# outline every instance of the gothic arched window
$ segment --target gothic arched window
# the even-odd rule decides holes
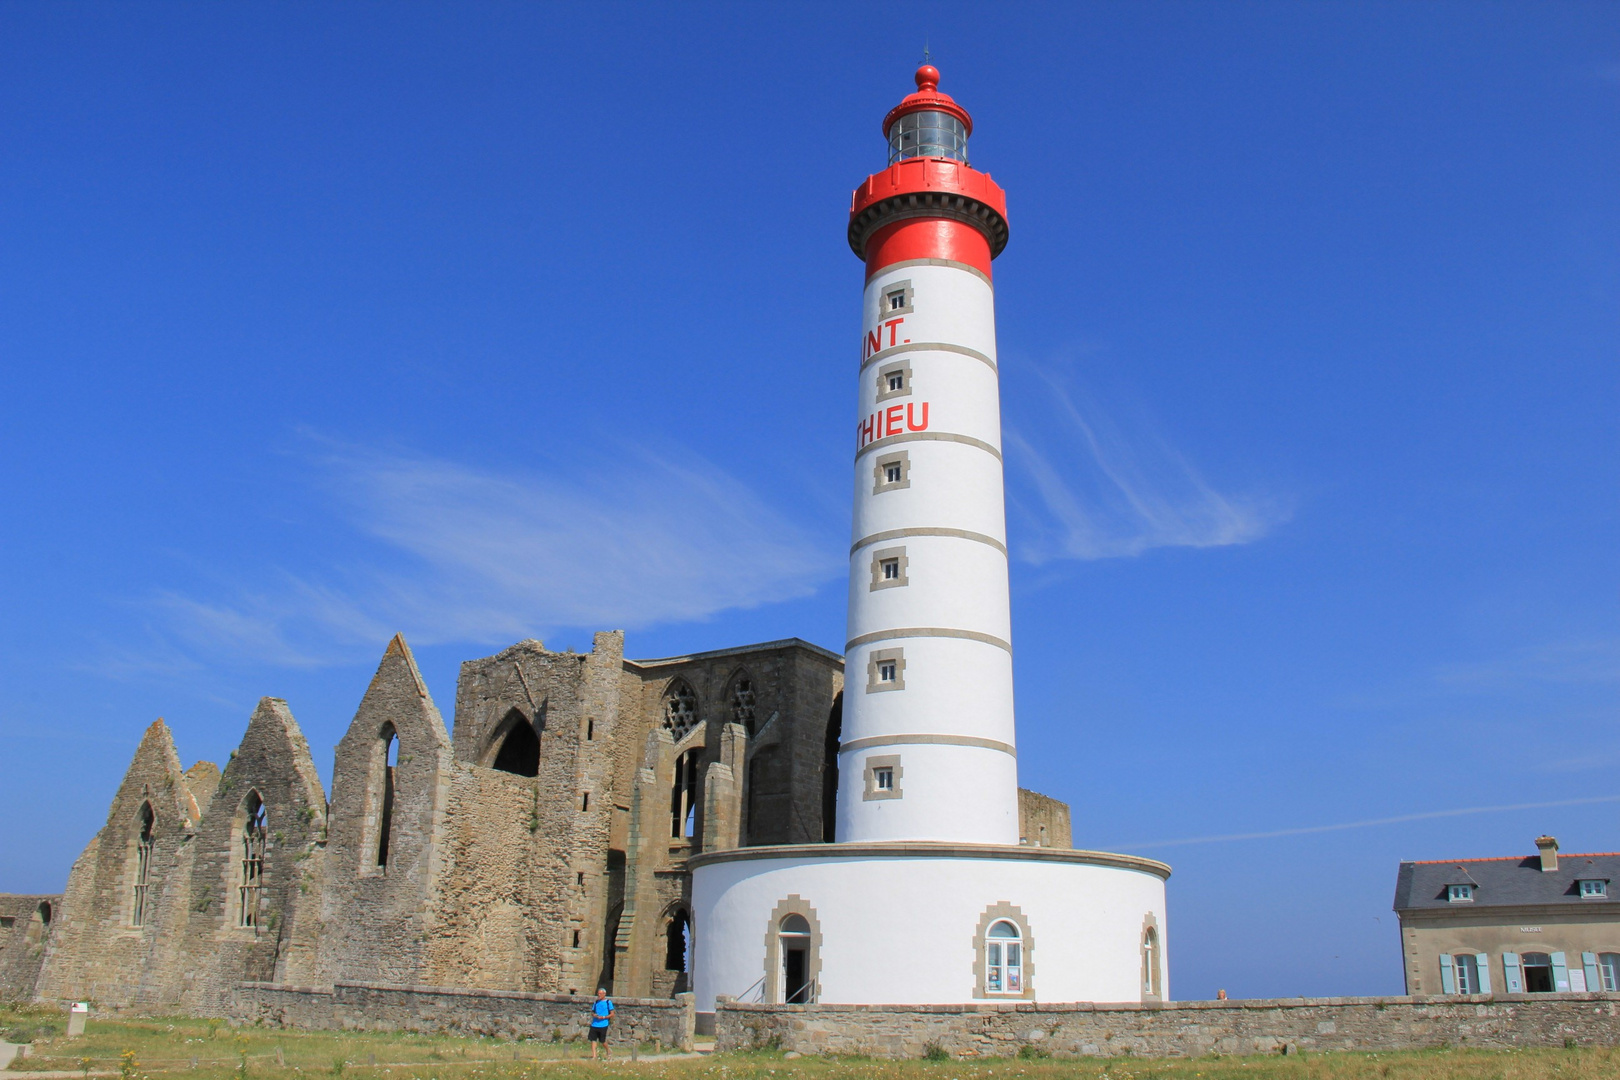
[[[678,742],[688,734],[698,723],[698,703],[696,694],[687,682],[677,679],[666,694],[663,724],[664,728],[670,732],[674,740]]]
[[[239,816],[241,822],[238,844],[240,863],[238,886],[239,897],[237,923],[240,927],[257,929],[260,918],[260,907],[263,889],[264,860],[267,837],[265,808],[257,792],[251,790],[244,800]]]
[[[399,741],[396,730],[391,723],[385,723],[379,734],[377,750],[381,753],[382,762],[378,811],[379,815],[375,865],[383,868],[387,867],[391,838],[397,765],[399,752]]]
[[[755,730],[757,700],[752,682],[746,673],[741,673],[734,681],[730,704],[732,722],[743,726],[751,736]]]
[[[139,829],[136,840],[133,891],[131,915],[131,926],[144,927],[147,915],[147,903],[151,858],[154,844],[155,814],[149,802],[144,802],[138,814]]]
[[[503,733],[499,733],[500,744],[492,763],[493,769],[527,777],[534,777],[538,775],[541,750],[540,741],[535,726],[516,708],[510,710],[502,722]]]

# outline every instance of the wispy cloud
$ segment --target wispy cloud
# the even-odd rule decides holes
[[[804,529],[734,478],[708,463],[620,449],[612,461],[594,457],[543,472],[505,474],[422,455],[310,439],[314,479],[333,501],[340,519],[371,541],[363,562],[278,570],[270,580],[204,597],[170,592],[155,598],[173,632],[195,650],[253,655],[257,661],[297,667],[350,659],[355,645],[373,646],[400,628],[419,641],[503,642],[558,628],[630,628],[707,618],[719,612],[807,595],[842,569],[835,550],[812,545]]]
[[[1037,564],[1062,559],[1089,560],[1135,556],[1154,548],[1175,547],[1206,548],[1245,544],[1259,539],[1288,518],[1288,511],[1271,498],[1220,492],[1169,442],[1138,424],[1139,430],[1127,431],[1095,404],[1048,372],[1031,368],[1039,378],[1041,410],[1028,418],[1027,425],[1005,432],[1009,467],[1022,473],[1029,483],[1029,495],[1015,484],[1009,502],[1026,519],[1018,555]]]
[[[1462,690],[1495,690],[1534,684],[1584,684],[1620,682],[1620,638],[1558,642],[1523,648],[1497,660],[1444,665],[1436,671],[1437,681],[1447,687]]]
[[[1122,850],[1134,850],[1298,836],[1407,823],[1418,821],[1492,813],[1577,806],[1620,802],[1620,795],[1607,795],[1564,800],[1439,810],[1352,822],[1300,827],[1276,830],[1151,841],[1118,845]]]

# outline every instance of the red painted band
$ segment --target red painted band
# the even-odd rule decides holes
[[[868,240],[866,246],[867,279],[894,263],[918,259],[939,259],[967,264],[990,277],[992,259],[989,239],[980,229],[965,222],[944,218],[914,218],[902,220],[878,229]]]

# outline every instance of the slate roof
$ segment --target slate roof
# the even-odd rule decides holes
[[[1620,911],[1620,853],[1559,854],[1557,871],[1542,872],[1540,856],[1413,862],[1400,863],[1394,905],[1396,912],[1429,909],[1450,909],[1507,906],[1582,906]],[[1592,878],[1609,880],[1609,896],[1603,899],[1582,899],[1577,881]],[[1452,903],[1446,899],[1448,884],[1475,884],[1473,902]]]

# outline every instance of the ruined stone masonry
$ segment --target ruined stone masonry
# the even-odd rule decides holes
[[[329,801],[288,703],[265,697],[223,770],[205,761],[184,769],[168,728],[159,720],[146,731],[102,828],[77,860],[62,897],[0,896],[0,998],[95,1002],[105,1008],[227,1015],[247,983],[260,1003],[278,986],[292,994],[435,993],[473,1014],[484,1008],[457,991],[500,991],[487,1008],[511,1010],[515,995],[590,996],[602,984],[623,999],[670,1000],[688,990],[690,883],[685,861],[697,852],[749,845],[820,843],[833,837],[843,658],[797,639],[657,660],[625,660],[621,632],[597,633],[590,653],[552,652],[531,640],[462,666],[448,731],[403,638],[392,639],[336,752]],[[1069,846],[1068,807],[1032,792],[1020,792],[1027,843]]]

